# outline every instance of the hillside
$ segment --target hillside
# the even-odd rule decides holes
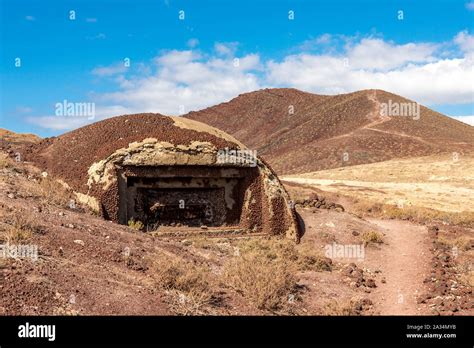
[[[191,112],[184,116],[213,126],[229,133],[264,157],[278,173],[290,174],[314,171],[352,165],[377,162],[399,158],[457,152],[462,154],[474,150],[474,127],[468,125],[421,106],[419,116],[380,116],[381,103],[414,103],[407,99],[391,93],[379,90],[365,90],[352,93],[330,96],[317,95],[293,89],[266,89],[240,95],[230,101],[196,112]]]

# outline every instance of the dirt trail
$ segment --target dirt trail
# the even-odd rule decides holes
[[[333,137],[330,139],[335,139],[355,135],[355,133],[365,129],[372,130],[377,130],[372,128],[377,125],[390,121],[391,117],[381,115],[380,110],[381,109],[380,104],[376,96],[376,92],[375,90],[366,97],[375,104],[371,112],[365,116],[372,122],[367,124],[348,133]]]
[[[333,137],[330,139],[335,139],[352,136],[359,132],[363,130],[375,131],[376,132],[410,138],[430,146],[434,145],[420,137],[394,131],[387,131],[374,128],[376,126],[384,123],[391,120],[391,117],[387,116],[381,114],[381,104],[377,98],[375,90],[366,97],[375,104],[372,110],[367,116],[367,117],[371,122],[348,133]]]
[[[366,260],[367,266],[380,269],[382,271],[381,275],[386,279],[386,283],[379,283],[373,294],[373,301],[378,311],[383,315],[418,315],[429,314],[429,310],[426,305],[418,304],[416,298],[427,290],[423,281],[429,274],[430,250],[427,228],[406,221],[392,220],[367,219],[372,223],[383,229],[385,234],[384,243],[380,251],[372,252],[366,252]]]

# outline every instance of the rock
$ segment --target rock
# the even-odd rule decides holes
[[[368,279],[366,279],[365,284],[367,287],[371,288],[375,288],[376,286],[375,280],[370,278]]]
[[[203,225],[202,224],[201,229],[206,230],[209,228],[205,225]]]
[[[9,193],[7,196],[8,198],[13,199],[15,198],[15,195],[13,193]]]
[[[78,244],[82,246],[86,246],[85,245],[84,241],[80,240],[74,240],[74,243]]]
[[[352,235],[354,236],[358,236],[361,234],[357,231],[352,231]]]
[[[59,212],[59,216],[65,216],[64,212]]]
[[[76,228],[75,227],[73,224],[69,224],[66,226],[72,229]]]
[[[386,281],[385,277],[381,279],[381,283],[384,283],[385,285]]]

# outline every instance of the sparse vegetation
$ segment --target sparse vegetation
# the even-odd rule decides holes
[[[446,238],[442,236],[440,236],[439,238],[438,236],[438,241],[445,245],[449,246],[450,247],[456,247],[460,250],[465,251],[471,250],[472,249],[474,244],[474,240],[470,238],[464,236],[462,237],[451,239]]]
[[[375,243],[379,244],[383,243],[383,238],[382,234],[375,231],[368,231],[361,234],[361,239],[367,247],[370,243]]]
[[[322,309],[322,315],[333,316],[349,316],[360,315],[361,312],[366,304],[364,301],[354,301],[352,300],[341,303],[335,300],[330,300],[332,301],[327,302]]]
[[[39,194],[41,198],[43,204],[54,205],[63,208],[69,207],[69,205],[73,199],[72,192],[69,190],[59,182],[49,176],[41,177],[39,184]]]
[[[0,153],[0,168],[6,168],[10,166],[11,164],[11,160],[8,156],[8,155],[4,153]]]
[[[8,226],[1,236],[2,236],[3,242],[10,244],[19,243],[29,240],[33,234],[34,230],[32,223],[27,217],[27,215],[20,212],[18,212],[11,215],[8,221],[7,219]]]
[[[157,280],[157,286],[167,291],[169,295],[170,305],[171,309],[178,314],[185,315],[197,315],[206,313],[206,307],[217,302],[218,297],[215,291],[215,281],[207,267],[203,266],[198,266],[174,256],[167,256],[167,255],[154,260],[155,275]]]
[[[227,285],[231,287],[241,294],[259,309],[263,310],[274,311],[282,310],[288,306],[288,300],[291,294],[294,294],[296,289],[296,280],[294,274],[295,268],[290,261],[276,260],[272,260],[268,255],[256,253],[249,253],[243,256],[233,258],[225,265],[224,272],[224,279]]]
[[[144,225],[141,221],[137,220],[136,220],[132,218],[128,222],[128,226],[133,229],[138,230],[143,230],[144,226]]]
[[[474,212],[470,211],[456,212],[447,212],[428,208],[407,206],[400,208],[395,205],[376,203],[365,200],[361,201],[359,200],[353,205],[352,210],[360,216],[369,216],[394,219],[407,220],[424,223],[428,222],[439,221],[452,225],[459,225],[474,228]]]

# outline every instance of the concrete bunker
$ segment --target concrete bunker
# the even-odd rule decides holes
[[[48,138],[28,149],[27,158],[70,186],[80,201],[87,204],[105,218],[125,225],[132,220],[142,222],[148,231],[165,226],[185,231],[189,228],[207,226],[210,232],[233,229],[249,234],[262,234],[283,235],[298,241],[300,236],[296,215],[287,193],[270,167],[254,153],[228,134],[199,122],[178,117],[169,117],[156,114],[140,114],[115,117],[80,128],[56,138]]]
[[[256,176],[256,168],[243,168],[199,166],[168,166],[146,167],[126,166],[118,170],[119,213],[119,221],[125,224],[132,219],[141,221],[148,226],[158,225],[199,227],[203,225],[213,227],[239,225],[244,202],[243,195],[249,183],[245,178],[251,176]]]

